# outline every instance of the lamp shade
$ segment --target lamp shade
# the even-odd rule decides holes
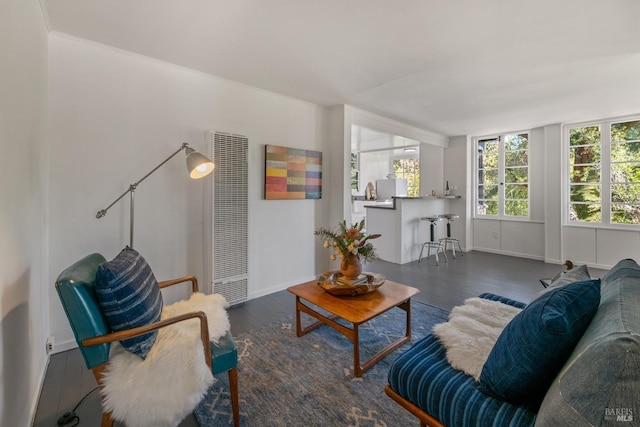
[[[187,168],[192,179],[197,179],[202,178],[210,174],[214,170],[215,166],[213,162],[205,156],[192,149],[188,148],[187,151],[187,156],[186,160],[187,164]]]

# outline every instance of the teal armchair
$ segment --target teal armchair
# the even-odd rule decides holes
[[[214,374],[228,372],[231,396],[233,417],[235,426],[239,426],[238,382],[237,371],[237,349],[230,333],[216,344],[209,341],[209,333],[206,314],[200,311],[185,314],[131,329],[115,332],[111,331],[99,305],[95,290],[95,278],[99,265],[107,260],[100,254],[94,253],[83,258],[64,270],[56,280],[55,286],[72,329],[80,351],[88,369],[91,369],[98,384],[102,388],[102,374],[109,363],[110,343],[142,335],[184,320],[196,318],[200,320],[200,334],[207,364]],[[192,292],[198,292],[197,279],[192,275],[172,280],[157,282],[160,288],[182,283],[191,282]],[[110,413],[102,411],[101,427],[112,426],[114,422]]]

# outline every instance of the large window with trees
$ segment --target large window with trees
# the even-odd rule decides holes
[[[625,224],[632,225],[640,225],[640,119],[633,120],[613,120],[568,127],[568,221],[574,223],[617,225]]]
[[[529,134],[524,132],[476,139],[476,205],[475,216],[484,216],[529,218]]]

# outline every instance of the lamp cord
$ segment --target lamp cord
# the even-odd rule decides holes
[[[82,402],[92,393],[100,387],[95,387],[84,395],[81,399],[70,412],[66,412],[58,418],[57,423],[58,426],[65,426],[70,423],[75,421],[75,424],[67,427],[72,427],[76,426],[80,423],[80,419],[75,412]]]

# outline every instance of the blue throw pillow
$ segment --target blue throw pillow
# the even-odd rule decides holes
[[[568,358],[588,326],[599,307],[600,297],[600,278],[566,285],[543,294],[531,303],[507,325],[497,340],[484,365],[479,380],[482,391],[496,398],[517,404],[524,403],[535,408],[540,403],[553,380]]]
[[[96,292],[97,298],[108,324],[113,331],[119,331],[149,324],[160,320],[163,305],[162,296],[157,281],[146,260],[134,249],[127,247],[113,260],[99,265],[96,276]],[[123,347],[144,359],[155,342],[157,335],[157,330],[141,336],[121,341]]]

